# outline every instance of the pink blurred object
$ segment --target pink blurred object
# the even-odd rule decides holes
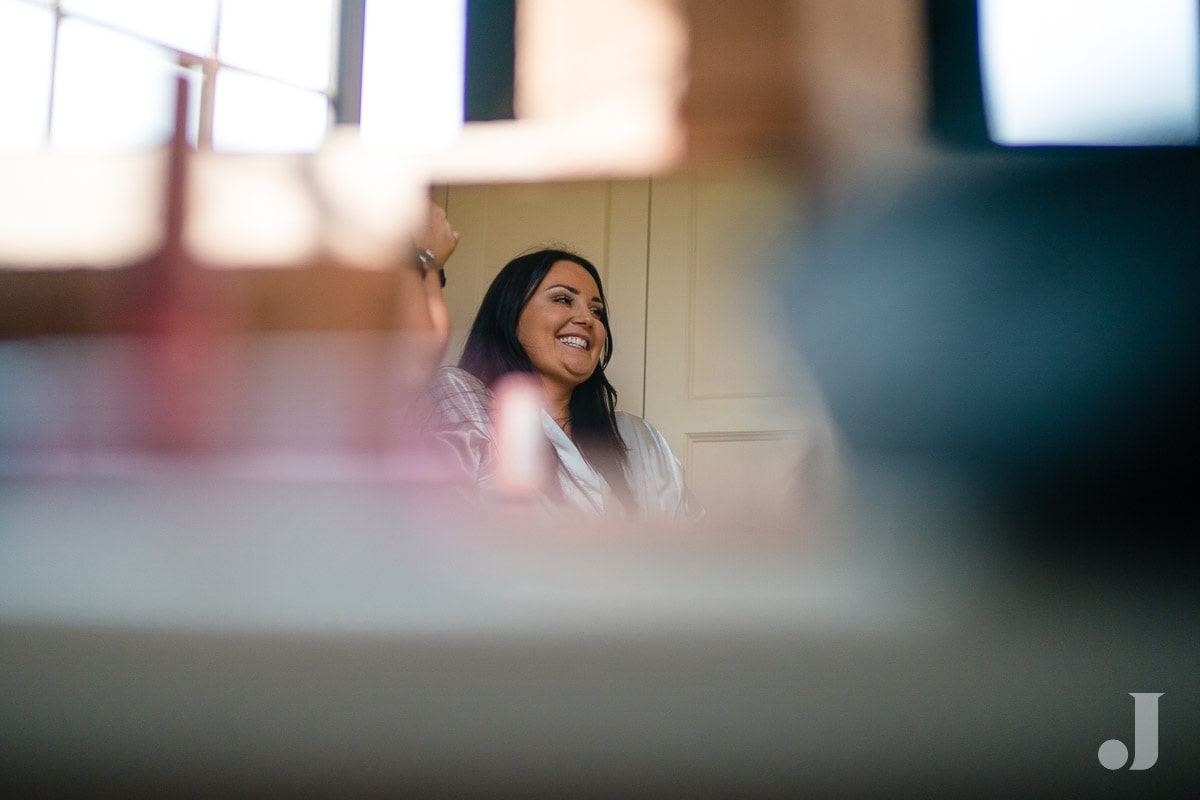
[[[498,485],[505,494],[516,498],[537,496],[545,490],[550,474],[552,454],[542,430],[543,389],[539,380],[532,375],[512,373],[499,380],[494,393],[494,421],[498,465]]]

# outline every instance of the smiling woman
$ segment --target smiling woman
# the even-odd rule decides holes
[[[684,482],[682,469],[657,430],[640,418],[616,410],[616,392],[603,373],[614,351],[599,272],[587,259],[565,250],[547,249],[516,257],[501,270],[487,291],[473,323],[458,368],[442,368],[431,385],[430,431],[465,483],[478,488],[483,499],[503,497],[512,485],[504,479],[511,448],[498,444],[496,417],[520,412],[520,401],[510,405],[500,398],[529,395],[503,391],[513,375],[532,376],[537,400],[529,413],[536,418],[514,447],[536,461],[545,453],[553,464],[549,475],[527,487],[543,507],[598,516],[612,514],[673,519],[695,519],[703,513]],[[535,464],[530,474],[542,474]]]
[[[564,259],[553,263],[535,292],[528,300],[518,320],[517,338],[536,369],[547,392],[549,408],[553,417],[565,431],[570,432],[571,419],[569,405],[574,389],[593,375],[608,344],[604,305],[597,282],[585,268],[576,262]]]

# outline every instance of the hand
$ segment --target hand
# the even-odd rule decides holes
[[[413,238],[415,247],[419,250],[427,250],[433,253],[435,262],[439,269],[444,266],[457,246],[459,235],[453,228],[444,209],[430,201],[424,220],[415,233]],[[452,322],[442,294],[440,277],[435,270],[430,270],[425,276],[423,286],[429,321],[435,334],[441,341],[441,351],[444,352],[450,336]]]
[[[408,252],[412,267],[398,270],[397,329],[403,333],[406,343],[404,347],[407,379],[411,384],[408,388],[414,395],[438,366],[446,351],[451,334],[452,322],[442,291],[439,272],[456,248],[459,236],[450,223],[444,210],[430,201],[426,214],[413,232],[412,241],[415,249]],[[417,261],[417,251],[432,251],[438,269],[427,269]]]
[[[414,245],[419,250],[428,250],[433,253],[438,267],[443,267],[457,246],[459,235],[453,228],[444,209],[431,202],[424,220],[418,226],[413,236]]]

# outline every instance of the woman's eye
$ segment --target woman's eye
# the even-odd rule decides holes
[[[595,307],[590,309],[593,315],[599,317],[603,317],[604,309],[602,308]]]

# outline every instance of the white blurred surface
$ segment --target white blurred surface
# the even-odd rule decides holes
[[[989,130],[994,141],[1008,145],[1064,144],[1091,145],[1140,145],[1191,144],[1200,139],[1200,12],[1192,0],[1091,0],[1085,4],[1072,0],[980,0],[980,46]]]
[[[881,559],[815,561],[780,539],[755,539],[752,520],[739,531],[539,528],[511,518],[452,513],[454,498],[415,484],[217,478],[205,473],[156,469],[135,479],[6,480],[0,486],[0,753],[5,787],[188,795],[489,795],[793,796],[806,791],[864,793],[997,791],[1022,794],[1056,787],[1120,797],[1135,785],[1096,762],[1098,743],[1129,733],[1128,691],[1163,691],[1160,764],[1136,783],[1139,796],[1169,795],[1195,784],[1196,689],[1192,684],[1197,624],[1186,605],[1152,592],[1133,596],[1098,575],[1043,577],[1010,563],[973,588],[924,562],[932,542],[897,537]]]

